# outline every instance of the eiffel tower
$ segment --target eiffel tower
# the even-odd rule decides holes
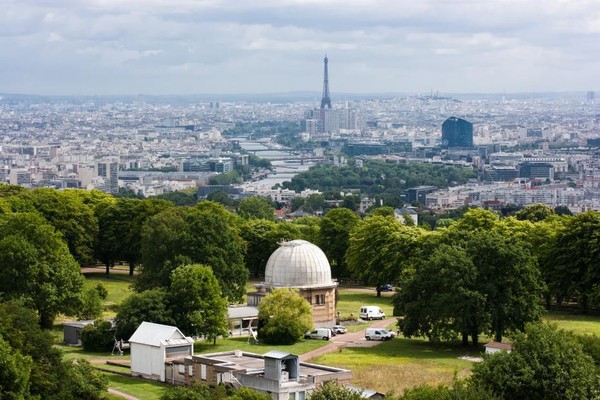
[[[323,91],[321,103],[321,107],[319,108],[324,109],[326,105],[330,110],[332,108],[329,89],[328,76],[328,61],[327,54],[324,59],[324,74]]]

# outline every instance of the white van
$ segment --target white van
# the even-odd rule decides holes
[[[361,306],[359,315],[361,319],[366,320],[381,319],[385,319],[385,315],[381,308],[377,306]]]
[[[312,331],[309,331],[305,333],[304,337],[307,339],[317,339],[328,340],[332,337],[330,328],[319,328]]]
[[[385,329],[373,328],[367,328],[365,332],[365,336],[366,340],[389,340],[395,337],[396,336],[394,332]]]

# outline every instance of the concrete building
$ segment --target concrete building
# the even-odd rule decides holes
[[[141,376],[145,378],[165,382],[166,378],[165,369],[165,365],[175,359],[193,355],[193,347],[194,343],[193,339],[184,335],[177,327],[146,322],[143,322],[134,333],[129,340],[131,357],[131,374],[135,376]]]
[[[335,291],[337,284],[331,277],[331,268],[326,256],[320,248],[310,242],[302,240],[294,240],[280,243],[280,247],[272,254],[267,262],[265,273],[265,282],[256,285],[256,292],[248,294],[248,305],[257,306],[265,295],[274,288],[291,288],[298,289],[300,294],[312,306],[313,322],[317,327],[335,325]]]
[[[273,400],[297,400],[304,399],[315,389],[325,382],[334,380],[342,384],[351,382],[351,371],[343,369],[308,363],[300,362],[298,355],[275,351],[271,351],[262,355],[235,350],[226,352],[198,355],[173,360],[172,364],[165,364],[165,374],[169,383],[180,384],[190,384],[195,381],[211,385],[224,384],[229,384],[235,387],[248,387],[263,393],[269,393]]]

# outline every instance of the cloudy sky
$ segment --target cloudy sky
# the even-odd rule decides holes
[[[322,86],[323,55],[329,54],[330,92],[363,93],[399,92],[420,93],[438,90],[443,93],[600,90],[600,0],[209,0],[0,0],[0,93],[61,94],[141,94],[265,93],[295,91],[320,91]]]

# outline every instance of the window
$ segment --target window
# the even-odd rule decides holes
[[[324,294],[320,294],[315,296],[315,304],[320,305],[326,304],[325,303],[325,296]]]
[[[189,366],[188,367],[188,374],[189,376],[193,376],[193,366],[191,365]]]
[[[293,393],[289,393],[289,395],[288,399],[291,400],[296,400],[296,394],[292,392]]]
[[[185,365],[181,364],[179,364],[178,367],[179,368],[179,372],[180,374],[184,374],[185,372]]]
[[[207,376],[206,371],[206,365],[202,364],[201,365],[201,380],[205,380],[207,379],[206,374]]]
[[[297,400],[305,400],[305,392],[303,391],[299,392],[298,393]]]

